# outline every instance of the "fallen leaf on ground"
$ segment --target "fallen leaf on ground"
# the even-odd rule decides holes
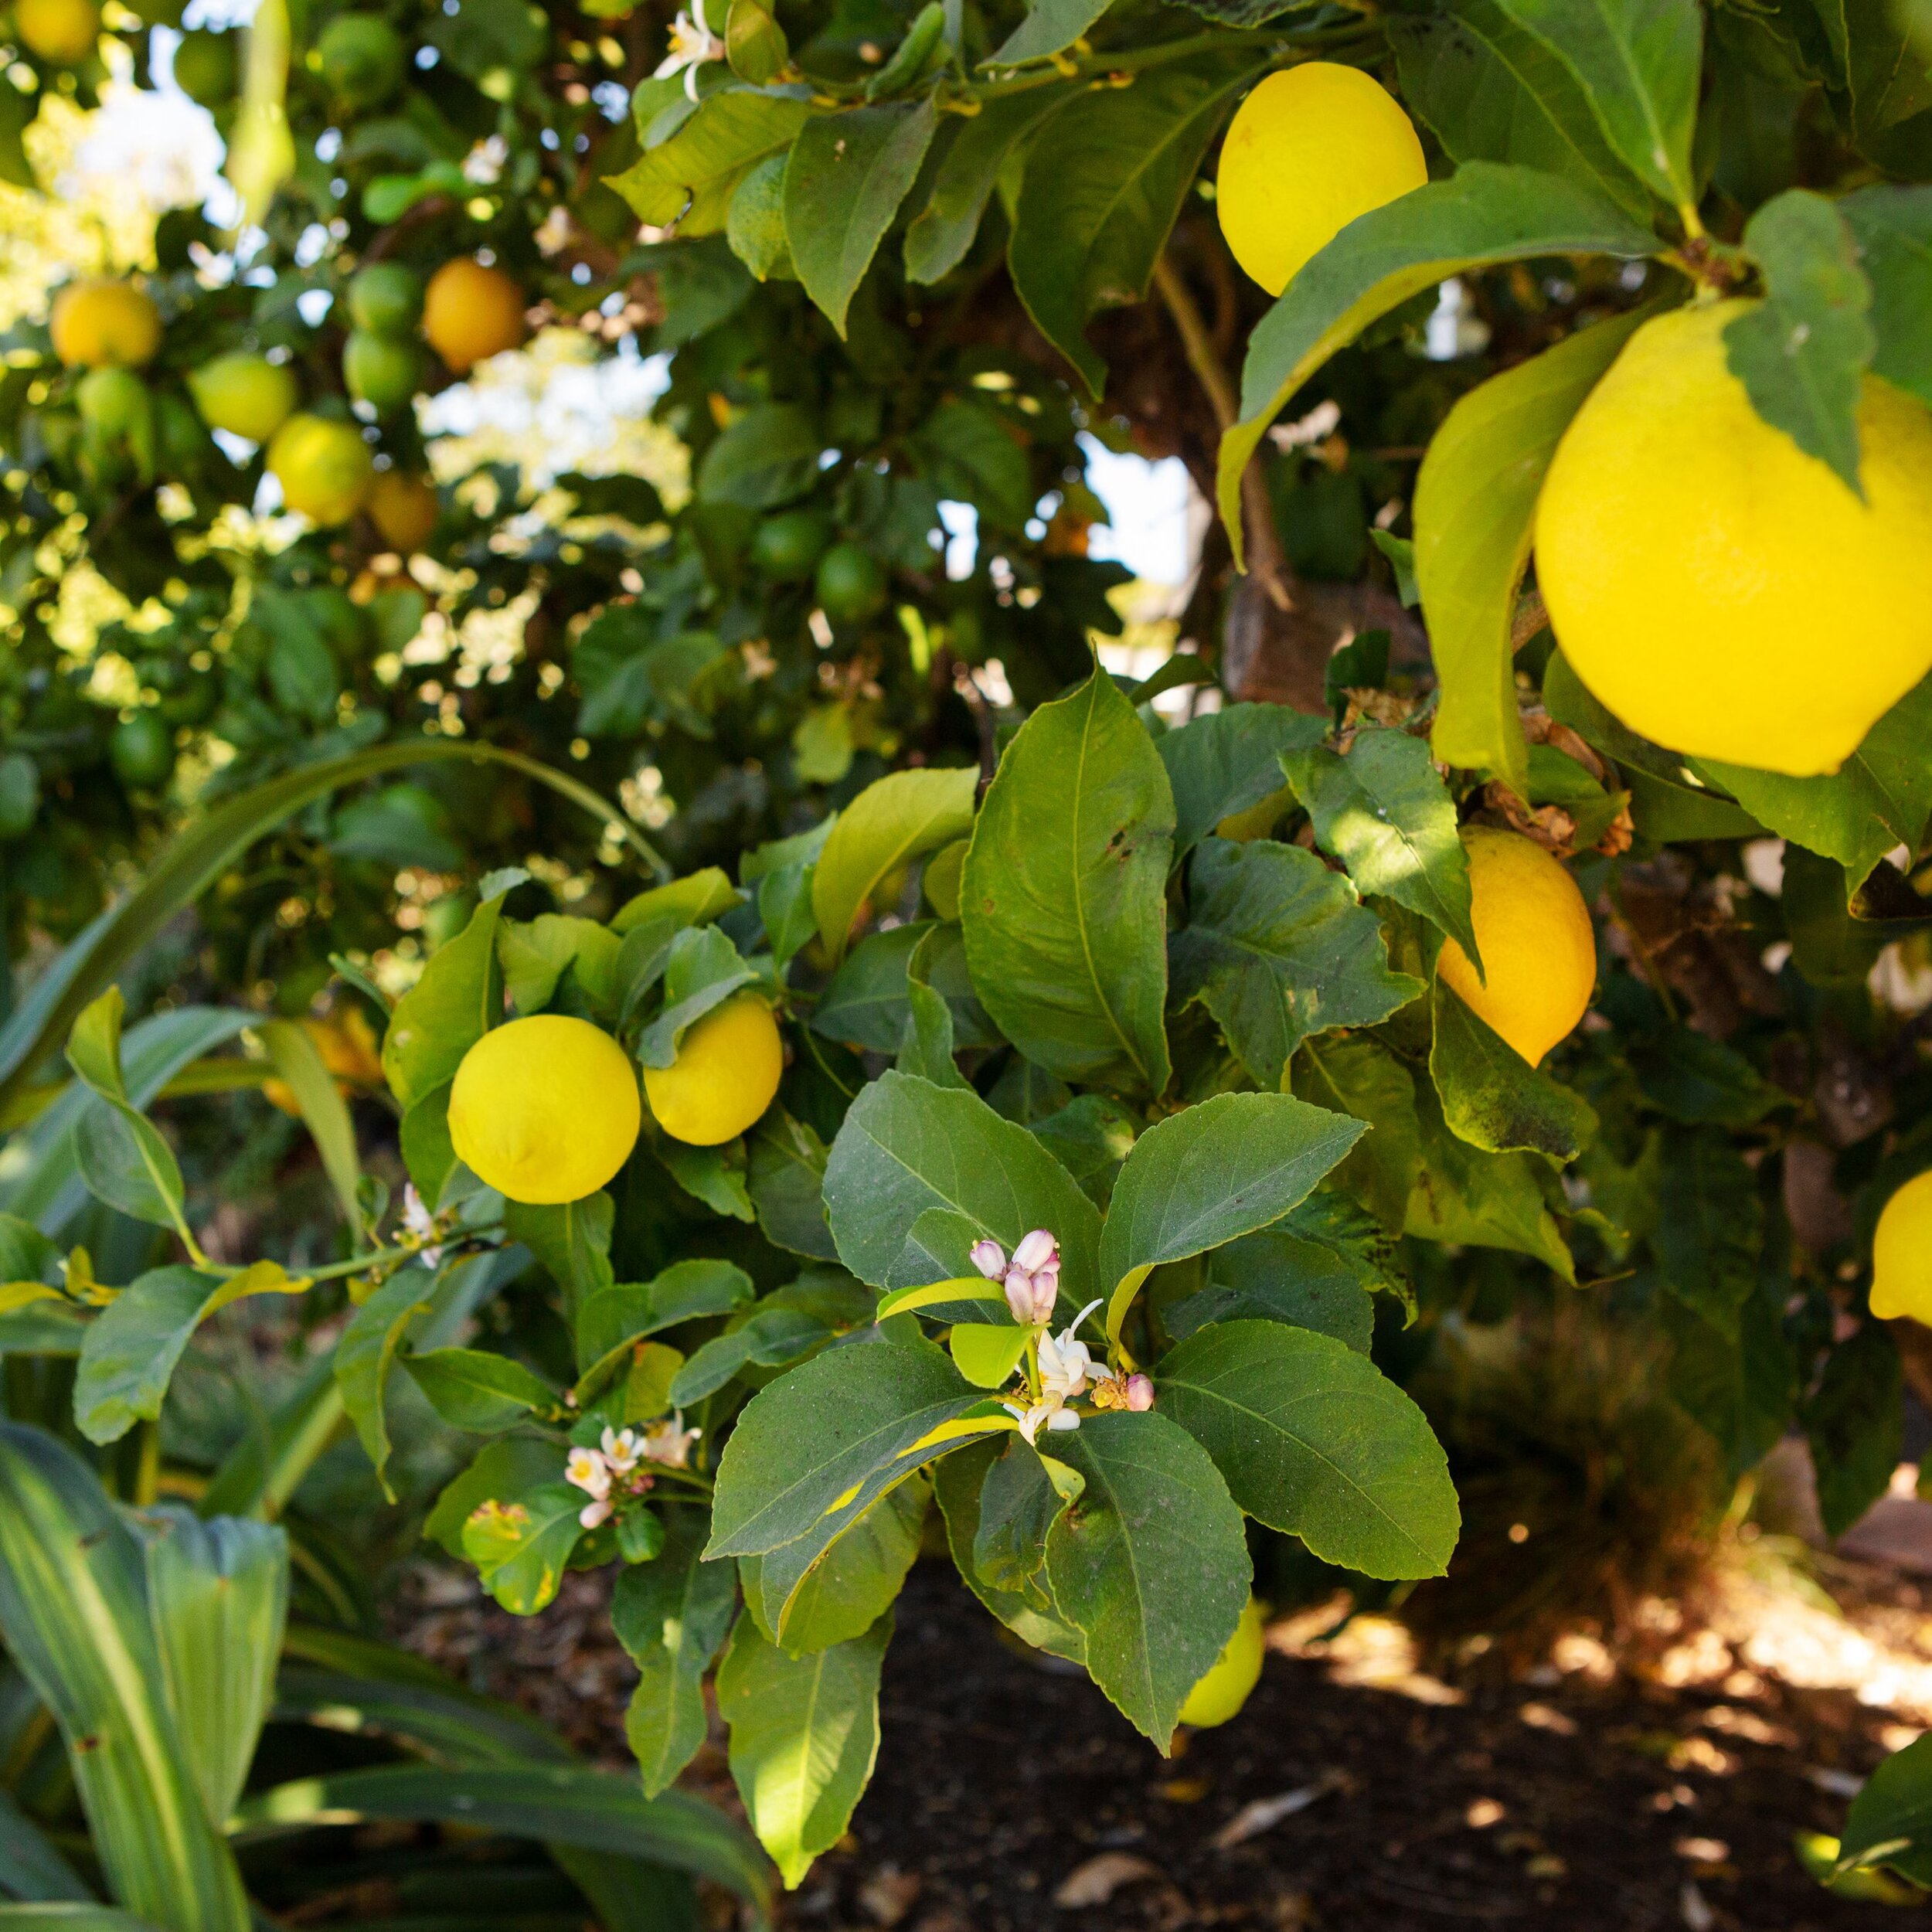
[[[1074,1869],[1054,1891],[1054,1904],[1065,1909],[1085,1908],[1104,1905],[1127,1886],[1164,1876],[1159,1867],[1145,1858],[1122,1852],[1107,1852],[1089,1859]]]
[[[1311,1784],[1266,1798],[1253,1801],[1243,1806],[1213,1839],[1215,1849],[1227,1850],[1268,1830],[1283,1820],[1304,1809],[1341,1787],[1345,1781],[1340,1774],[1332,1771]]]

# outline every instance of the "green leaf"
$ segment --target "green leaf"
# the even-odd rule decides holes
[[[857,1324],[837,1320],[822,1304],[825,1298],[781,1288],[728,1324],[724,1332],[700,1345],[678,1372],[668,1391],[674,1405],[689,1408],[723,1387],[748,1366],[774,1368],[787,1365],[823,1347],[841,1328]]]
[[[630,898],[610,921],[610,929],[624,938],[649,923],[667,920],[675,927],[706,923],[723,916],[740,903],[741,896],[720,868],[711,866]]]
[[[1859,189],[1836,202],[1837,210],[1852,233],[1872,293],[1871,320],[1877,342],[1871,366],[1875,373],[1932,405],[1932,187],[1876,185]]]
[[[852,950],[821,994],[811,1019],[815,1031],[845,1043],[886,1053],[897,1051],[914,1016],[914,1003],[922,992],[938,1001],[948,1041],[973,1047],[997,1044],[999,1036],[978,1002],[970,978],[960,928],[929,921],[917,921],[869,935]],[[957,1075],[943,1072],[933,1077],[946,1084],[957,1083]],[[951,1068],[949,1045],[943,1066]]]
[[[1865,372],[1872,361],[1877,342],[1869,314],[1873,294],[1860,263],[1852,233],[1832,202],[1808,190],[1791,189],[1764,205],[1747,225],[1743,244],[1763,268],[1767,296],[1727,324],[1723,332],[1728,366],[1744,386],[1759,417],[1791,437],[1801,449],[1828,465],[1862,499],[1858,413]]]
[[[18,1900],[70,1903],[91,1907],[91,1893],[66,1859],[22,1811],[9,1793],[0,1789],[0,1892]]]
[[[1563,179],[1526,168],[1471,162],[1447,181],[1430,183],[1352,222],[1298,274],[1251,335],[1243,371],[1240,419],[1221,440],[1218,504],[1239,560],[1242,554],[1240,480],[1270,423],[1311,375],[1375,320],[1446,277],[1491,264],[1559,253],[1645,257],[1657,246],[1653,235],[1607,200]]]
[[[1597,380],[1645,317],[1640,311],[1587,328],[1482,384],[1459,400],[1434,437],[1419,474],[1414,499],[1415,567],[1442,695],[1430,736],[1434,756],[1445,764],[1481,770],[1507,783],[1519,798],[1528,798],[1527,756],[1519,713],[1511,639],[1519,589],[1531,548],[1535,507],[1542,481],[1563,432]]]
[[[640,1340],[685,1321],[729,1314],[752,1301],[754,1289],[749,1277],[734,1264],[713,1259],[693,1258],[674,1264],[645,1284],[616,1284],[594,1292],[583,1301],[575,1326],[577,1367],[583,1383],[595,1386],[611,1365],[610,1359]]]
[[[1406,1216],[1413,1173],[1421,1156],[1413,1080],[1404,1063],[1375,1039],[1355,1036],[1311,1043],[1297,1056],[1291,1070],[1296,1096],[1328,1110],[1363,1121],[1372,1129],[1336,1168],[1335,1180],[1392,1232],[1400,1233]]]
[[[889,103],[817,117],[804,123],[792,145],[785,175],[785,226],[792,262],[808,294],[844,338],[849,303],[921,166],[937,126],[937,109],[930,95],[917,101]]]
[[[195,1927],[195,1932],[249,1932],[250,1918],[235,1861],[210,1818],[165,1699],[164,1671],[148,1611],[141,1551],[129,1526],[75,1454],[43,1433],[12,1422],[0,1422],[0,1630],[12,1661],[57,1721],[69,1750],[68,1764],[89,1824],[91,1849],[114,1896],[134,1914],[164,1927]]]
[[[1104,1095],[1092,1094],[1078,1096],[1065,1107],[1029,1123],[1029,1129],[1104,1213],[1121,1165],[1133,1146],[1138,1124],[1121,1104]]]
[[[795,1659],[766,1641],[749,1616],[740,1617],[717,1678],[719,1708],[730,1730],[730,1766],[754,1832],[777,1865],[787,1889],[796,1889],[818,1855],[838,1842],[871,1774],[877,1750],[879,1685],[884,1653],[893,1632],[889,1614],[860,1638]]]
[[[1815,1388],[1800,1404],[1800,1415],[1815,1466],[1820,1518],[1828,1539],[1845,1534],[1888,1490],[1902,1454],[1902,1378],[1898,1346],[1887,1324],[1868,1319],[1854,1335],[1829,1351]]]
[[[665,1004],[662,1011],[639,1037],[636,1056],[646,1066],[661,1069],[672,1066],[685,1033],[702,1018],[760,977],[720,928],[708,926],[690,927],[678,933],[670,944],[664,972]]]
[[[1155,1373],[1158,1410],[1178,1423],[1209,1450],[1240,1507],[1271,1528],[1297,1536],[1324,1561],[1385,1580],[1444,1574],[1460,1530],[1460,1514],[1445,1456],[1420,1409],[1364,1356],[1331,1337],[1267,1321],[1233,1320],[1203,1328],[1164,1357]]]
[[[612,1284],[614,1276],[609,1257],[614,1220],[614,1204],[610,1195],[601,1192],[576,1202],[551,1205],[505,1204],[505,1230],[506,1236],[529,1248],[562,1290],[566,1318],[573,1323],[589,1298]]]
[[[1651,1238],[1666,1287],[1732,1342],[1738,1336],[1739,1311],[1756,1287],[1764,1236],[1764,1212],[1756,1175],[1728,1134],[1716,1130],[1676,1130],[1666,1138],[1658,1224]]]
[[[1747,1058],[1735,1048],[1685,1026],[1675,1026],[1653,1036],[1631,1041],[1626,1054],[1646,1099],[1673,1120],[1688,1124],[1707,1124],[1737,1128],[1750,1127],[1778,1107],[1794,1105],[1794,1097],[1765,1078]]]
[[[992,526],[1019,531],[1032,515],[1039,493],[1034,485],[1028,452],[994,410],[975,401],[955,397],[942,401],[917,432],[917,447],[934,485],[945,498],[971,503]]]
[[[1364,1131],[1360,1124],[1284,1094],[1223,1094],[1166,1117],[1141,1135],[1122,1166],[1102,1233],[1099,1266],[1110,1294],[1105,1325],[1110,1345],[1117,1341],[1128,1308],[1149,1271],[1162,1264],[1185,1259],[1273,1223],[1293,1209],[1345,1155]]]
[[[767,155],[785,151],[815,111],[807,99],[730,85],[709,94],[668,139],[645,150],[629,168],[604,181],[631,206],[641,221],[663,229],[676,224],[681,237],[715,234],[724,226],[732,192],[750,168]]]
[[[1597,1117],[1580,1095],[1530,1065],[1439,978],[1432,988],[1430,1070],[1448,1130],[1471,1145],[1498,1154],[1520,1149],[1539,1153],[1561,1163],[1573,1160],[1594,1135]]]
[[[824,1551],[814,1555],[810,1539],[764,1554],[737,1560],[747,1604],[763,1635],[794,1657],[862,1636],[894,1602],[919,1549],[931,1487],[923,1475],[889,1492]]]
[[[760,1554],[808,1539],[805,1557],[827,1548],[879,1497],[976,1430],[972,1423],[957,1432],[947,1427],[986,1404],[981,1393],[964,1383],[943,1351],[925,1342],[905,1345],[867,1342],[832,1349],[787,1373],[754,1396],[737,1420],[719,1465],[707,1557]],[[985,1430],[1009,1425],[1010,1418],[982,1420]]]
[[[828,1157],[825,1145],[809,1124],[794,1119],[781,1106],[774,1106],[764,1116],[750,1134],[747,1186],[760,1230],[773,1246],[814,1259],[829,1261],[838,1259],[821,1192]]]
[[[525,1764],[471,1767],[422,1764],[383,1765],[284,1783],[246,1798],[237,1811],[240,1838],[249,1842],[328,1824],[338,1826],[379,1820],[441,1821],[571,1847],[603,1851],[693,1872],[723,1884],[763,1912],[770,1903],[768,1871],[741,1829],[711,1802],[675,1790],[646,1798],[628,1775],[583,1764]]]
[[[513,1500],[561,1477],[563,1452],[553,1444],[527,1435],[501,1439],[485,1447],[469,1468],[444,1488],[424,1522],[423,1535],[459,1561],[464,1559],[463,1532],[468,1519],[486,1502]]]
[[[146,1512],[145,1572],[150,1616],[182,1749],[213,1821],[226,1821],[241,1794],[271,1701],[287,1610],[289,1563],[287,1534],[277,1526],[230,1516],[202,1520],[184,1507],[171,1505]]]
[[[1604,135],[1624,165],[1665,201],[1681,210],[1697,201],[1691,154],[1702,69],[1702,14],[1696,0],[1497,0],[1502,11],[1539,39],[1568,67],[1597,119]]]
[[[731,195],[725,233],[732,251],[760,281],[797,279],[784,226],[784,187],[789,155],[779,151],[755,164],[740,180]]]
[[[294,1097],[349,1228],[359,1229],[362,1219],[359,1196],[362,1172],[353,1124],[347,1105],[308,1029],[287,1020],[270,1020],[258,1028],[259,1036],[277,1072]]]
[[[1434,131],[1453,161],[1512,164],[1562,176],[1608,196],[1638,220],[1647,220],[1653,207],[1648,192],[1618,160],[1599,127],[1587,91],[1556,53],[1512,19],[1499,0],[1459,0],[1454,12],[1423,17],[1390,17],[1386,25],[1397,58],[1403,100]]]
[[[1080,94],[1049,120],[1029,145],[1008,254],[1012,283],[1036,325],[1097,397],[1106,386],[1106,366],[1086,338],[1086,326],[1098,309],[1143,301],[1160,253],[1207,147],[1236,96],[1257,71],[1254,53],[1243,47],[1143,70],[1129,89],[1098,88]]]
[[[794,402],[756,404],[735,418],[706,451],[696,471],[696,488],[699,502],[751,509],[770,509],[808,492],[816,481],[824,440],[809,410]]]
[[[1066,103],[1073,90],[1064,85],[1039,88],[984,100],[979,114],[962,121],[934,172],[932,189],[925,205],[909,225],[903,247],[906,275],[913,283],[929,284],[940,281],[960,264],[972,245],[996,183],[1012,157],[1046,119]]]
[[[1434,767],[1427,743],[1397,730],[1372,726],[1359,731],[1345,757],[1322,748],[1284,755],[1281,767],[1313,821],[1316,841],[1323,850],[1341,859],[1362,894],[1385,896],[1426,918],[1476,959],[1467,859],[1459,835],[1455,807]]]
[[[1013,1325],[992,1324],[955,1325],[948,1338],[948,1349],[961,1374],[975,1387],[992,1390],[1003,1387],[1011,1379],[1025,1350],[1030,1331]]]
[[[821,939],[835,961],[842,956],[854,923],[871,906],[872,897],[883,881],[916,859],[957,839],[972,828],[978,772],[971,767],[894,772],[868,786],[840,815],[827,836],[812,878],[812,902]]]
[[[1046,59],[1066,49],[1082,37],[1105,15],[1112,0],[1033,0],[1020,23],[994,53],[979,63],[982,67],[996,69],[1015,67]]]
[[[1311,749],[1325,737],[1328,722],[1280,704],[1244,703],[1224,706],[1158,738],[1155,745],[1168,776],[1175,807],[1175,853],[1177,859],[1208,836],[1223,819],[1256,806],[1282,788],[1281,754]]]
[[[1857,141],[1881,160],[1899,159],[1909,167],[1918,149],[1911,137],[1924,128],[1922,117],[1932,105],[1932,80],[1913,16],[1881,0],[1815,0],[1815,12],[1822,22],[1838,70],[1832,78],[1842,94],[1835,103]],[[1894,144],[1901,135],[1903,152],[1893,153]]]
[[[1422,982],[1389,970],[1380,921],[1361,904],[1354,888],[1311,852],[1264,840],[1239,844],[1212,838],[1200,845],[1191,869],[1189,923],[1171,941],[1170,965],[1176,998],[1199,1001],[1212,1012],[1249,1075],[1265,1090],[1280,1090],[1288,1060],[1304,1039],[1332,1028],[1377,1023],[1421,995]]]
[[[1932,1735],[1929,1733],[1883,1760],[1852,1801],[1839,1849],[1839,1869],[1852,1870],[1873,1865],[1884,1865],[1916,1883],[1932,1886]]]
[[[565,970],[571,971],[575,985],[597,1010],[607,1010],[613,1002],[621,939],[613,930],[587,918],[544,913],[531,922],[502,920],[497,931],[497,948],[506,991],[519,1015],[536,1014],[549,1007]]]
[[[1166,989],[1164,890],[1172,849],[1174,808],[1165,768],[1132,705],[1105,673],[1097,670],[1077,690],[1036,710],[1007,750],[983,803],[964,868],[961,903],[968,961],[981,1003],[1002,1032],[1032,1063],[1067,1080],[1162,1090],[1170,1073],[1163,1013]]]
[[[477,1566],[481,1582],[503,1608],[518,1616],[535,1615],[554,1599],[567,1562],[583,1532],[578,1519],[588,1499],[583,1492],[564,1482],[546,1483],[507,1503],[492,1498],[481,1503],[462,1525],[463,1553]]]
[[[434,954],[415,985],[397,1002],[380,1049],[383,1071],[398,1103],[405,1109],[453,1078],[470,1048],[503,1018],[502,985],[495,942],[503,901],[500,894],[481,903],[463,931]]]
[[[999,1117],[970,1089],[944,1089],[893,1070],[865,1087],[846,1115],[829,1157],[822,1191],[826,1213],[841,1258],[854,1274],[877,1287],[894,1286],[893,1270],[914,1224],[931,1209],[951,1211],[978,1235],[990,1235],[1010,1252],[1032,1228],[1048,1227],[1061,1243],[1063,1293],[1078,1306],[1098,1293],[1099,1215],[1087,1197],[1027,1129]],[[937,1279],[959,1271],[947,1267]]]
[[[438,1276],[428,1268],[411,1266],[392,1276],[355,1310],[335,1348],[335,1373],[345,1406],[387,1496],[395,1500],[386,1478],[390,1448],[386,1408],[388,1381],[409,1326],[422,1314],[438,1287]]]
[[[949,1548],[962,1580],[989,1611],[1026,1643],[1053,1655],[1083,1663],[1086,1642],[1081,1634],[1054,1613],[1044,1587],[1007,1588],[994,1582],[979,1570],[976,1552],[986,1519],[981,1505],[992,1464],[1007,1452],[1009,1439],[978,1441],[940,1461],[934,1471],[934,1492],[943,1513]]]
[[[1164,1326],[1177,1342],[1213,1324],[1235,1320],[1270,1320],[1334,1337],[1359,1353],[1368,1353],[1375,1323],[1372,1291],[1390,1287],[1400,1281],[1390,1269],[1389,1239],[1372,1217],[1343,1196],[1324,1189],[1295,1213],[1319,1209],[1321,1223],[1338,1223],[1342,1233],[1321,1226],[1318,1236],[1300,1232],[1294,1215],[1277,1226],[1246,1236],[1216,1251],[1209,1260],[1207,1287],[1163,1310]]]
[[[1844,866],[1850,889],[1862,884],[1885,854],[1902,843],[1916,850],[1932,811],[1932,765],[1923,749],[1932,739],[1932,677],[1917,685],[1874,725],[1859,748],[1835,774],[1802,779],[1707,760],[1699,761],[1699,770],[1735,795],[1742,808],[1764,828]]]
[[[905,985],[906,1009],[897,1049],[898,1069],[944,1086],[966,1086],[954,1058],[961,1030],[967,1032],[968,1045],[992,1044],[998,1036],[972,992],[961,930],[955,925],[931,927],[921,936],[907,960]]]
[[[1053,1596],[1063,1615],[1084,1634],[1087,1668],[1101,1691],[1165,1754],[1188,1692],[1214,1663],[1233,1631],[1249,1596],[1251,1570],[1241,1517],[1211,1458],[1183,1429],[1159,1412],[1101,1413],[1054,1440],[1055,1454],[1085,1481],[1081,1499],[1058,1517],[1047,1540],[1046,1570]]]
[[[639,1680],[627,1715],[627,1736],[639,1764],[647,1798],[668,1789],[704,1743],[707,1727],[702,1679],[729,1630],[736,1599],[736,1574],[730,1563],[701,1561],[705,1529],[699,1512],[681,1509],[670,1514],[665,1549],[654,1562],[621,1571],[612,1594],[612,1629],[638,1668]]]
[[[1741,1308],[1736,1335],[1729,1337],[1672,1296],[1660,1298],[1656,1312],[1672,1346],[1666,1385],[1671,1398],[1716,1440],[1723,1454],[1725,1472],[1734,1481],[1755,1469],[1787,1434],[1794,1423],[1797,1376],[1792,1349],[1783,1331],[1784,1309],[1774,1284],[1761,1281]]]
[[[82,1112],[74,1126],[73,1151],[88,1190],[108,1206],[140,1220],[178,1230],[192,1250],[184,1216],[184,1185],[176,1158],[158,1131],[129,1101],[121,1062],[121,1031],[125,1002],[117,985],[101,994],[75,1019],[66,1056],[80,1080],[95,1095],[95,1104]]]
[[[522,1364],[504,1355],[454,1347],[403,1356],[402,1363],[439,1416],[453,1427],[485,1434],[514,1426],[533,1411],[547,1411],[557,1405],[557,1393]]]

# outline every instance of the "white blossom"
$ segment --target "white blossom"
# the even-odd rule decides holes
[[[672,1418],[655,1423],[643,1436],[641,1451],[645,1459],[666,1467],[682,1468],[687,1465],[692,1447],[702,1435],[701,1429],[685,1427],[680,1411],[677,1411]]]
[[[403,1223],[406,1233],[421,1241],[435,1232],[435,1222],[413,1182],[405,1184],[403,1199]],[[420,1259],[433,1270],[440,1265],[443,1252],[440,1246],[424,1246],[420,1249]]]
[[[628,1428],[618,1432],[607,1426],[601,1434],[601,1454],[613,1475],[627,1475],[636,1467],[644,1451],[635,1431]]]
[[[609,1519],[613,1511],[613,1505],[608,1498],[599,1497],[588,1502],[579,1513],[578,1520],[581,1527],[586,1529],[594,1529]]]
[[[573,1449],[568,1458],[565,1473],[566,1481],[584,1491],[594,1498],[600,1502],[607,1498],[612,1482],[612,1468],[597,1448],[584,1447]]]
[[[686,96],[696,100],[698,70],[702,64],[724,58],[725,44],[711,32],[706,20],[703,0],[692,0],[689,12],[679,12],[670,29],[670,53],[655,70],[654,78],[666,78],[683,71]]]
[[[1050,1334],[1042,1335],[1038,1346],[1040,1382],[1043,1393],[1064,1403],[1087,1389],[1094,1365],[1089,1349],[1077,1337],[1077,1328],[1100,1303],[1097,1299],[1090,1303],[1056,1338]]]

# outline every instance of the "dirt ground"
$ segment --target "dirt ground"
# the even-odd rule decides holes
[[[1879,1759],[1932,1723],[1932,1624],[1919,1585],[1893,1571],[1837,1565],[1828,1572],[1847,1614],[1781,1566],[1737,1564],[1719,1577],[1696,1618],[1657,1604],[1636,1665],[1577,1632],[1557,1640],[1545,1660],[1505,1672],[1479,1640],[1428,1672],[1399,1623],[1318,1605],[1275,1625],[1264,1679],[1241,1716],[1163,1761],[1084,1681],[1012,1648],[943,1563],[925,1562],[909,1580],[886,1670],[878,1770],[849,1837],[786,1902],[787,1924],[830,1931],[1012,1932],[1087,1920],[1127,1932],[1236,1924],[1285,1932],[1354,1932],[1494,1923],[1579,1932],[1850,1932],[1885,1912],[1821,1892],[1793,1855],[1794,1831],[1838,1832],[1848,1797]],[[522,1623],[479,1603],[460,1577],[419,1571],[406,1628],[415,1645],[485,1688],[522,1697],[594,1754],[620,1764],[630,1666],[610,1640],[597,1579],[577,1577],[545,1617]],[[693,1782],[735,1804],[716,1736],[693,1767]]]

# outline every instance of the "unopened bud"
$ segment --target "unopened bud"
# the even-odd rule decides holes
[[[974,1243],[970,1251],[970,1258],[975,1267],[989,1281],[999,1281],[1005,1274],[1008,1264],[1005,1253],[998,1243],[989,1238],[983,1238]]]
[[[1126,1407],[1131,1411],[1144,1412],[1152,1410],[1155,1402],[1155,1389],[1150,1378],[1146,1374],[1137,1372],[1127,1378],[1124,1386]]]
[[[1056,1270],[1031,1274],[1016,1266],[1008,1270],[1004,1284],[1006,1301],[1015,1321],[1026,1327],[1041,1326],[1051,1321],[1057,1298],[1058,1277]]]
[[[1032,1274],[1049,1268],[1057,1273],[1060,1260],[1057,1242],[1050,1231],[1037,1228],[1026,1234],[1019,1243],[1013,1254],[1013,1266]]]

